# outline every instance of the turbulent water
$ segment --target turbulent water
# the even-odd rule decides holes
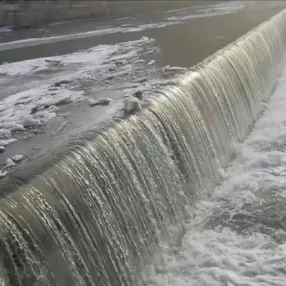
[[[189,219],[185,226],[185,233],[180,243],[172,246],[162,245],[163,250],[163,257],[157,265],[150,267],[146,273],[146,284],[150,286],[197,286],[210,285],[219,286],[223,285],[240,286],[284,286],[286,279],[286,227],[285,223],[286,185],[286,159],[285,155],[286,145],[286,119],[285,115],[286,103],[286,66],[269,104],[250,135],[245,142],[236,146],[237,156],[232,165],[223,173],[224,181],[221,185],[217,187],[210,197],[202,198],[188,208]]]
[[[260,113],[274,86],[283,64],[286,39],[285,27],[286,23],[285,12],[281,13],[225,48],[198,66],[196,70],[184,75],[177,83],[162,90],[152,98],[151,104],[139,113],[113,123],[106,129],[92,138],[72,147],[62,160],[11,194],[0,200],[0,283],[10,285],[140,285],[140,271],[154,259],[160,257],[162,240],[173,243],[186,214],[186,207],[191,205],[197,195],[207,195],[223,179],[222,170],[234,156],[235,146],[242,141]]]

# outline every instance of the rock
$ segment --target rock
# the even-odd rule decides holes
[[[115,78],[114,75],[110,75],[106,77],[105,80],[109,80],[107,81],[112,80]]]
[[[6,149],[5,146],[0,146],[0,153],[4,153]]]
[[[71,98],[69,97],[67,98],[65,98],[61,99],[53,104],[49,105],[49,106],[53,105],[58,106],[70,103],[71,102],[72,102]]]
[[[141,105],[139,100],[138,99],[133,97],[128,97],[130,98],[125,99],[124,104],[124,113],[127,114],[125,115],[130,114],[137,111],[141,109]]]
[[[16,165],[11,158],[7,158],[6,161],[6,167],[9,168],[14,167]]]
[[[88,102],[89,106],[103,105],[107,105],[111,102],[113,101],[109,98],[103,98],[96,100],[90,98],[89,100],[88,98]]]
[[[139,99],[140,100],[144,99],[143,98],[143,92],[139,90],[137,91],[132,95],[135,97]]]
[[[12,159],[14,162],[18,162],[22,160],[23,160],[24,156],[22,155],[16,155],[12,157]]]
[[[31,109],[30,114],[32,115],[39,111],[38,107],[37,106],[32,108]]]

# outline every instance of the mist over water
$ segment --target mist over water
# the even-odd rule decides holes
[[[188,213],[185,208],[192,205],[194,197],[208,195],[223,179],[223,170],[234,156],[236,146],[243,141],[271,94],[283,66],[286,35],[284,28],[286,19],[284,11],[198,65],[195,71],[188,72],[175,83],[159,91],[151,100],[151,104],[139,113],[114,122],[100,133],[73,146],[62,160],[31,181],[0,201],[0,273],[3,284],[20,285],[139,285],[143,283],[139,279],[142,269],[160,255],[162,242],[174,243],[177,231],[183,224],[184,218]],[[222,229],[235,236],[234,230],[229,226],[228,230]],[[222,216],[218,211],[217,220]],[[216,226],[210,221],[211,228]]]

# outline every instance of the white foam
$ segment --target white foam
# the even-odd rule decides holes
[[[170,247],[164,246],[163,262],[150,268],[145,274],[146,285],[169,286],[185,286],[222,285],[235,286],[284,286],[286,279],[286,228],[285,224],[286,186],[286,99],[285,95],[286,87],[286,67],[276,90],[264,114],[247,140],[239,146],[237,159],[224,174],[225,180],[223,184],[217,188],[210,198],[199,201],[189,210],[190,220],[185,226],[186,232],[182,239],[181,245]]]

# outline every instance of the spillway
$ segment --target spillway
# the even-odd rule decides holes
[[[234,156],[235,145],[243,140],[258,117],[264,104],[269,98],[284,64],[286,37],[286,10],[278,14],[210,57],[182,76],[174,83],[158,91],[151,99],[151,103],[138,113],[110,122],[106,128],[70,147],[62,158],[23,185],[2,196],[0,203],[0,284],[7,285],[96,285],[100,286],[131,285],[141,285],[140,274],[145,265],[160,254],[160,240],[170,241],[174,240],[184,220],[185,206],[190,205],[195,194],[207,195],[222,180],[220,170],[226,166]]]

